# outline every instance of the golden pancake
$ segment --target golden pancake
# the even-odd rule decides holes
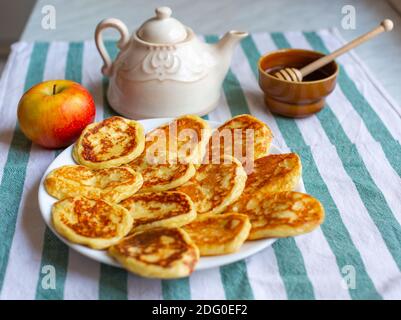
[[[238,251],[247,238],[251,229],[251,225],[247,215],[235,213],[225,213],[227,214],[211,215],[203,215],[199,217],[194,221],[189,224],[184,226],[183,228],[189,235],[199,249],[201,256],[220,255],[228,254]]]
[[[211,163],[209,164],[202,164],[198,169],[194,177],[190,179],[187,183],[175,189],[188,195],[194,203],[198,214],[204,214],[209,213],[214,214],[219,213],[224,211],[226,207],[238,199],[243,191],[247,177],[245,172],[240,162],[233,157],[226,155],[220,158],[220,164]]]
[[[256,239],[294,236],[310,232],[319,226],[324,221],[324,208],[318,200],[309,195],[297,192],[288,191],[284,192],[268,193],[259,191],[253,195],[249,194],[243,197],[229,208],[232,211],[248,215],[250,219],[252,227],[248,239],[252,240]]]
[[[226,210],[227,212],[232,211],[241,212],[232,209],[238,203],[247,199],[251,196],[259,192],[263,194],[266,193],[286,191],[293,191],[298,184],[302,174],[302,165],[299,156],[294,153],[290,153],[286,154],[272,154],[255,160],[252,173],[248,174],[244,190],[238,200],[229,206]]]
[[[255,160],[253,171],[249,174],[244,191],[244,194],[251,194],[257,191],[269,192],[290,191],[296,187],[302,174],[302,167],[300,159],[298,155],[294,153],[289,153],[287,154],[272,154]]]
[[[200,117],[191,115],[186,115],[176,119],[149,132],[146,136],[146,160],[151,163],[155,162],[164,164],[167,163],[192,163],[197,164],[201,162],[206,150],[206,146],[211,134],[211,129],[208,123]]]
[[[67,165],[58,168],[50,172],[47,176],[44,182],[44,186],[49,194],[59,199],[63,199],[69,197],[80,196],[84,196],[91,199],[101,199],[110,202],[117,203],[137,192],[142,185],[143,182],[142,175],[127,167],[117,167],[102,169],[90,169],[84,166],[76,165]]]
[[[197,214],[193,203],[189,197],[185,194],[180,192],[170,191],[172,192],[144,193],[136,194],[124,200],[119,204],[129,211],[134,220],[131,233],[157,227],[180,227],[190,222],[195,219]]]
[[[204,120],[195,116],[183,116],[165,125],[159,127],[146,134],[145,139],[145,149],[141,156],[129,163],[129,166],[143,175],[144,182],[140,192],[156,192],[169,190],[180,186],[194,176],[196,170],[192,162],[197,162],[198,158],[203,156],[206,142],[210,135],[210,128]],[[188,136],[180,136],[180,134],[184,134],[187,129],[192,130],[192,127],[197,138],[192,139]],[[181,149],[181,157],[179,160],[177,153]],[[185,150],[190,152],[183,157],[182,155]],[[181,138],[187,138],[187,140],[178,140]],[[171,150],[167,151],[170,146]],[[190,148],[186,148],[189,144]]]
[[[239,115],[229,120],[219,127],[213,134],[208,145],[208,152],[209,159],[217,159],[223,154],[234,156],[243,163],[248,162],[247,157],[250,157],[251,161],[267,155],[273,138],[270,128],[264,123],[258,119],[248,114],[242,114],[244,115]]]
[[[55,203],[52,208],[52,221],[57,232],[70,241],[76,243],[86,245],[95,249],[105,249],[121,240],[131,230],[132,226],[133,220],[129,212],[124,208],[116,204],[109,203],[102,200],[95,200],[82,197],[75,197],[61,200]]]
[[[176,164],[168,163],[158,163],[152,164],[146,161],[145,157],[141,156],[128,164],[127,165],[137,172],[138,172],[142,175],[144,182],[139,192],[156,192],[169,190],[180,186],[189,180],[195,174],[196,170],[193,164],[189,163],[174,163]]]
[[[108,168],[128,163],[138,157],[144,151],[144,130],[141,124],[136,121],[115,116],[97,123],[89,124],[83,131],[74,146],[73,153],[73,157],[78,163],[95,169],[104,168]]]
[[[116,245],[110,247],[109,251],[110,255],[120,262],[127,270],[145,277],[156,278],[165,278],[163,279],[185,277],[192,273],[199,258],[199,251],[186,232],[179,228],[157,228],[139,232],[127,237]]]

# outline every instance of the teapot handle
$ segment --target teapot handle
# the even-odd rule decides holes
[[[121,20],[114,18],[109,18],[101,21],[97,26],[95,32],[95,42],[98,50],[103,60],[104,64],[101,70],[103,75],[107,76],[111,75],[112,66],[112,62],[110,57],[104,45],[103,37],[102,35],[102,31],[107,28],[115,28],[120,34],[120,38],[116,46],[121,50],[126,46],[129,40],[129,33],[127,28],[125,24]]]

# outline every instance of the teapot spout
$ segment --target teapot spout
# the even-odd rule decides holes
[[[236,45],[244,38],[248,36],[248,33],[234,30],[227,32],[220,40],[216,45],[216,50],[220,53],[222,58],[227,59],[228,63],[231,59],[232,54],[234,51]]]

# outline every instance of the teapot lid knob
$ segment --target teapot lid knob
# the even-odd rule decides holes
[[[172,10],[168,7],[166,6],[162,6],[164,7],[160,7],[156,8],[155,13],[156,11],[156,17],[159,19],[165,19],[170,18],[171,14],[172,14]]]
[[[137,32],[137,35],[140,39],[150,43],[157,44],[173,44],[178,43],[184,41],[187,37],[187,28],[177,20],[171,16],[173,11],[167,6],[159,7],[155,10],[156,15],[143,23]]]

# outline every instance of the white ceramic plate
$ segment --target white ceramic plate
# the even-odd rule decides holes
[[[107,255],[106,251],[94,250],[82,245],[75,244],[60,236],[54,229],[51,223],[51,207],[57,200],[48,194],[45,189],[43,183],[46,176],[50,171],[64,165],[76,164],[72,157],[72,145],[63,151],[49,166],[41,180],[38,195],[40,209],[44,220],[48,227],[54,232],[57,237],[71,248],[88,257],[99,262],[114,266],[121,267],[119,263]],[[250,256],[258,252],[271,245],[277,239],[264,239],[260,240],[245,242],[238,252],[222,256],[206,257],[202,257],[197,265],[195,270],[201,270],[221,266],[232,263]],[[144,126],[146,132],[151,130],[162,124],[172,120],[168,118],[161,118],[159,119],[151,119],[138,121]],[[274,154],[283,153],[279,148],[272,146],[269,152]],[[302,178],[300,182],[295,191],[305,192]],[[208,122],[213,128],[218,127],[220,123],[212,121]]]

